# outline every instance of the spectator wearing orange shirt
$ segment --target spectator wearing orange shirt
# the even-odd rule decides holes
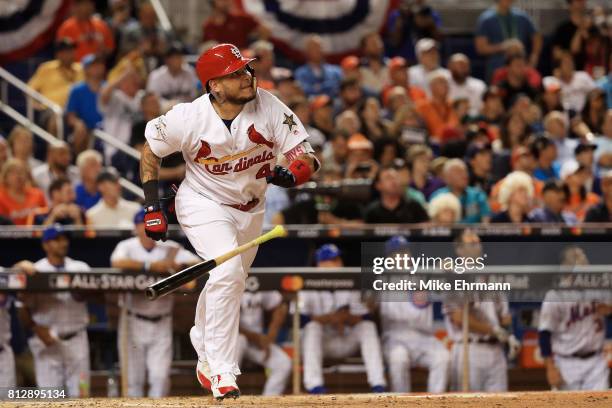
[[[114,40],[112,32],[106,23],[101,19],[94,15],[95,7],[93,0],[75,0],[73,7],[73,16],[64,21],[59,28],[56,36],[58,40],[65,38],[69,38],[73,40],[76,46],[75,53],[76,60],[81,60],[85,55],[92,54],[109,54],[114,50],[115,46]]]
[[[247,47],[251,36],[257,32],[256,36],[264,39],[268,37],[268,30],[264,27],[258,24],[258,22],[250,16],[245,14],[236,12],[232,10],[232,0],[213,0],[211,13],[204,23],[203,28],[203,41],[215,41],[219,43],[230,43],[235,45],[241,49]]]
[[[385,86],[381,92],[383,104],[387,106],[389,102],[390,91],[397,86],[403,87],[406,91],[407,94],[413,102],[417,103],[426,99],[426,94],[423,89],[410,85],[409,73],[408,72],[406,60],[402,57],[395,57],[390,60],[388,65],[389,79],[389,84]]]
[[[38,208],[46,206],[46,201],[43,192],[39,189],[32,187],[28,180],[27,167],[21,160],[12,158],[2,165],[0,172],[0,215],[9,218],[16,225],[25,225],[29,215]]]
[[[431,98],[417,104],[417,110],[425,123],[430,134],[430,138],[436,141],[440,141],[446,128],[456,128],[459,124],[459,119],[449,100],[449,84],[447,74],[441,71],[436,71],[431,73],[428,77],[429,84],[431,92]]]

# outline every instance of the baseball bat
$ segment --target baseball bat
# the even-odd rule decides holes
[[[256,238],[251,241],[213,259],[204,261],[184,269],[148,287],[145,292],[148,299],[153,300],[170,293],[174,291],[186,283],[198,278],[209,272],[226,261],[254,247],[262,244],[272,239],[286,236],[287,233],[283,226],[277,225],[270,231]]]

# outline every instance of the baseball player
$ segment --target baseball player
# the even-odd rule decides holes
[[[241,304],[240,325],[240,334],[238,342],[238,361],[245,357],[252,361],[265,367],[268,377],[263,390],[263,395],[281,395],[284,391],[291,372],[291,359],[275,342],[279,330],[285,319],[287,312],[287,306],[283,301],[282,295],[276,291],[265,291],[253,293],[249,292],[244,293]],[[264,334],[264,315],[265,311],[272,312],[267,332]]]
[[[11,336],[11,318],[9,312],[13,298],[6,292],[0,292],[0,387],[15,387],[16,378],[15,375],[15,364],[13,352],[10,344]],[[0,273],[2,273],[2,268],[0,268]]]
[[[257,87],[252,68],[248,64],[254,59],[244,58],[233,44],[219,44],[203,53],[196,64],[196,72],[207,93],[190,103],[179,104],[167,113],[148,122],[145,132],[146,141],[141,158],[140,170],[145,196],[145,232],[154,240],[166,239],[167,219],[160,206],[158,183],[161,158],[177,151],[181,151],[186,163],[186,176],[177,193],[175,207],[178,221],[199,256],[209,260],[261,235],[264,210],[265,191],[268,183],[288,188],[307,182],[319,166],[306,139],[308,135],[296,115],[270,93]],[[235,376],[241,374],[237,362],[240,300],[248,270],[258,250],[254,248],[232,259],[213,270],[199,298],[195,318],[195,327],[198,332],[196,348],[199,358],[197,376],[204,388],[210,388],[217,399],[240,396]]]
[[[603,291],[550,291],[546,294],[539,317],[539,341],[540,351],[545,363],[548,383],[553,389],[570,390],[609,390],[609,368],[603,350],[605,338],[605,317],[612,313],[612,301],[610,293]],[[588,259],[580,248],[571,246],[562,252],[562,265],[588,265]]]
[[[121,360],[126,359],[127,363],[128,397],[144,397],[145,378],[148,378],[148,397],[166,397],[169,390],[170,371],[172,360],[172,324],[173,296],[165,296],[155,302],[148,301],[143,294],[126,294],[122,300],[122,307],[126,308],[126,313],[121,315],[129,321],[119,323],[120,330],[126,326],[127,334],[128,353],[124,357],[121,346],[118,347]],[[111,266],[127,270],[146,271],[154,274],[173,272],[201,261],[198,257],[186,250],[179,244],[173,241],[157,243],[145,235],[144,227],[144,211],[140,211],[134,218],[136,237],[127,239],[118,243],[111,256]],[[124,333],[119,333],[120,340]]]
[[[381,302],[379,307],[382,326],[382,336],[387,363],[389,370],[392,392],[410,392],[410,368],[416,366],[428,368],[428,393],[441,393],[446,391],[448,382],[450,357],[449,353],[444,344],[435,337],[433,331],[433,304],[428,300],[426,292],[418,292],[410,295],[410,300],[403,302]],[[395,236],[388,240],[385,246],[386,256],[391,257],[399,253],[409,253],[407,240],[402,236]]]
[[[368,308],[361,300],[360,291],[303,291],[299,292],[300,312],[306,322],[303,332],[304,385],[308,392],[314,394],[326,393],[322,369],[324,356],[343,358],[351,356],[360,350],[366,369],[368,382],[373,392],[384,392],[386,388],[381,348],[375,324],[371,320]],[[316,250],[317,267],[331,268],[343,266],[340,250],[334,244],[327,244]]]
[[[502,299],[482,301],[455,298],[446,300],[443,305],[444,318],[449,338],[453,341],[451,352],[451,389],[460,391],[463,380],[463,338],[462,333],[464,304],[468,301],[469,313],[468,320],[469,386],[471,391],[487,391],[496,392],[507,391],[507,364],[504,347],[507,342],[510,349],[510,355],[514,356],[518,353],[519,343],[505,327],[511,326],[511,318],[508,302]],[[480,238],[468,228],[456,240],[456,251],[458,256],[471,257],[476,257],[481,255]]]
[[[24,326],[31,329],[34,334],[28,342],[33,356],[36,375],[37,387],[47,387],[64,388],[69,397],[87,397],[89,393],[90,371],[88,338],[86,329],[89,319],[87,307],[82,296],[74,292],[58,292],[50,294],[28,294],[24,297],[20,313]],[[69,242],[66,233],[58,223],[44,230],[42,237],[42,244],[46,257],[33,264],[37,273],[62,272],[87,272],[91,268],[85,263],[67,257]]]

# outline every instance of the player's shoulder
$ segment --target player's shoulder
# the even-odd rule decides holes
[[[69,257],[65,257],[65,266],[66,270],[81,271],[85,271],[90,269],[90,266],[86,263],[82,261],[73,259]]]
[[[140,244],[138,237],[132,237],[125,239],[117,243],[117,248],[130,247],[135,247]]]
[[[37,261],[33,264],[35,269],[38,270],[41,268],[45,268],[49,266],[50,265],[47,259],[48,258],[43,258]]]
[[[275,105],[280,106],[284,106],[284,103],[276,96],[272,93],[266,90],[261,88],[257,88],[256,104],[264,107],[275,106]]]

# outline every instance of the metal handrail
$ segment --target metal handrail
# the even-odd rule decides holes
[[[63,121],[64,111],[62,107],[31,88],[27,84],[4,69],[0,67],[0,77],[38,102],[49,107],[56,115],[56,119],[58,124],[58,134],[60,139],[63,139]],[[111,135],[99,129],[94,129],[92,132],[93,136],[100,139],[133,158],[140,161],[140,152],[129,145],[115,138]],[[40,131],[42,131],[46,134],[56,139],[50,134],[34,124],[31,109],[30,99],[28,98],[28,112],[27,119]],[[8,103],[8,96],[3,94],[1,100],[6,104]],[[50,141],[41,136],[45,140],[50,143]],[[11,108],[14,113],[18,112]],[[8,93],[3,89],[4,94]]]
[[[57,128],[57,134],[60,139],[64,139],[63,111],[62,107],[30,87],[24,82],[10,73],[10,72],[1,67],[0,68],[0,78],[9,83],[27,95],[26,102],[27,118],[31,121],[33,121],[33,109],[31,99],[33,99],[52,110],[55,115],[55,119]],[[8,97],[6,87],[3,87],[3,93],[2,98],[4,103],[8,103]]]
[[[31,120],[24,116],[4,102],[0,100],[0,110],[17,122],[28,129],[34,134],[41,138],[51,145],[58,144],[58,139],[54,136],[38,126]],[[143,199],[144,199],[144,194],[142,189],[130,181],[120,176],[119,180],[119,184],[125,189]],[[109,134],[104,137],[112,138]],[[139,152],[132,148],[136,152],[139,156]],[[125,152],[129,154],[133,152]]]
[[[164,8],[159,0],[151,0],[150,2],[157,16],[159,22],[163,30],[167,32],[172,32],[172,26],[170,21]]]

